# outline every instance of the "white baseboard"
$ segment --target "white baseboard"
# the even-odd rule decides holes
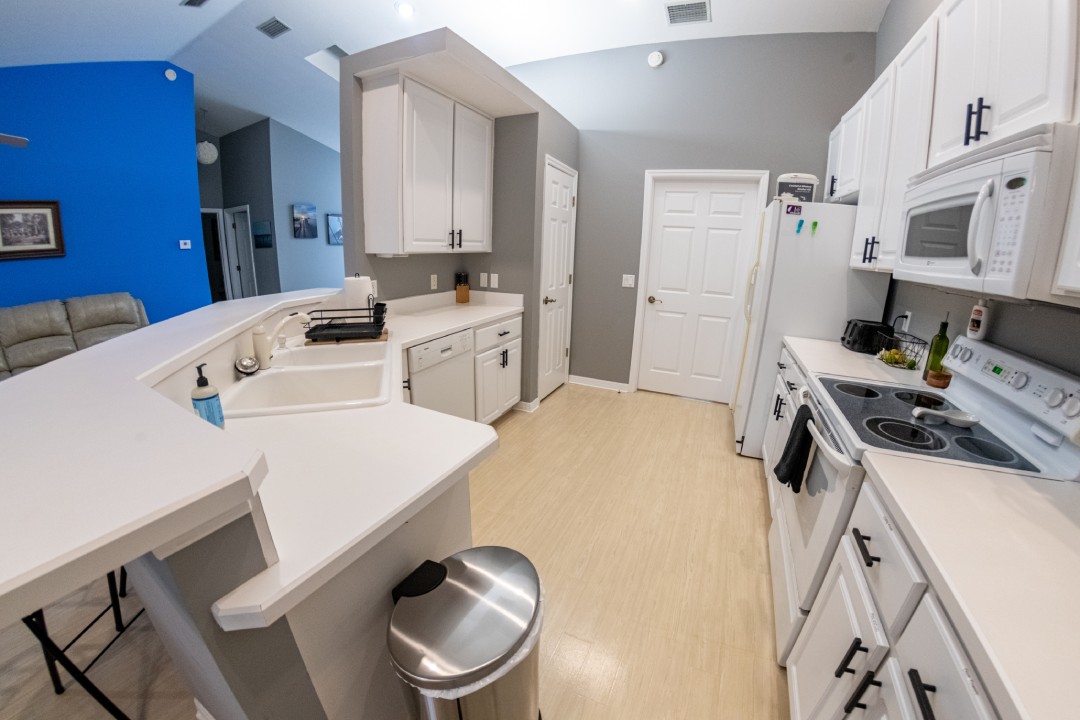
[[[530,402],[517,402],[512,408],[513,410],[521,412],[532,413],[539,409],[540,405],[540,399],[538,398]]]
[[[571,375],[569,378],[569,383],[580,385],[619,392],[632,392],[628,383],[619,383],[597,379]]]

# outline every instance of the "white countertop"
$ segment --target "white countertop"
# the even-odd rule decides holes
[[[1080,683],[1076,683],[1077,645],[1080,640],[1080,484],[1032,478],[999,471],[934,462],[920,458],[867,451],[861,459],[871,483],[878,489],[953,623],[1003,719],[1057,720],[1079,715]],[[871,355],[852,353],[836,342],[787,337],[783,340],[806,372],[845,376],[871,381],[922,385],[920,373],[888,367]]]
[[[266,445],[287,423],[266,422],[266,435],[251,430],[261,423],[232,421],[224,433],[150,387],[282,309],[323,301],[338,291],[322,289],[258,297],[207,306],[63,358],[0,383],[0,548],[0,627],[6,626],[128,561],[208,524],[266,491],[268,522],[280,524],[283,543],[274,538],[280,554],[290,557],[288,517],[274,499],[288,495],[282,486],[292,479],[281,467],[267,475]],[[499,306],[480,293],[480,303],[447,309],[419,308],[425,315],[387,317],[395,348],[521,312],[521,307]],[[399,504],[384,496],[382,505],[393,519],[392,509],[437,487],[445,469],[478,461],[478,432],[492,445],[497,441],[492,429],[452,418],[464,445],[442,454],[442,466],[415,464],[415,473],[433,472],[426,489],[403,488]],[[430,411],[402,406],[399,393],[392,393],[392,402],[379,412],[387,422],[377,425],[384,438],[372,447],[395,447],[390,439],[411,428],[447,431]],[[371,538],[360,525],[378,517],[369,513],[354,528],[357,539]],[[390,359],[396,379],[400,380],[400,352],[392,352]],[[279,461],[285,466],[292,460],[286,451]],[[269,477],[275,478],[270,486],[259,487]]]

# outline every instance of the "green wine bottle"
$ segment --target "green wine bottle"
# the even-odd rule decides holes
[[[947,312],[946,318],[940,325],[939,332],[932,339],[930,343],[929,352],[923,374],[923,380],[925,381],[930,371],[938,372],[942,372],[942,363],[950,344],[947,334],[949,316]]]

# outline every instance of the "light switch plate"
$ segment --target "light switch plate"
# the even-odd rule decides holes
[[[635,276],[631,274],[623,274],[622,277],[622,287],[627,288],[631,288],[635,287]]]
[[[186,239],[179,240],[179,248],[182,250],[190,250],[192,246],[191,241]]]
[[[437,274],[430,274],[430,290],[436,290],[438,286],[438,281]]]
[[[484,272],[480,272],[479,286],[482,288],[486,288],[488,285],[488,273]]]
[[[499,279],[498,274],[494,273],[490,273],[490,287],[496,290],[499,286]]]

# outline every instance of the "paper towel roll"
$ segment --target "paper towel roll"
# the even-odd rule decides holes
[[[355,277],[346,277],[344,281],[345,303],[346,307],[352,309],[368,308],[368,304],[369,298],[372,294],[372,283],[370,277],[364,276],[357,276]]]

